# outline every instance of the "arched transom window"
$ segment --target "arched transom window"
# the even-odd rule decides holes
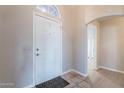
[[[46,13],[54,17],[58,17],[59,19],[60,15],[59,12],[56,6],[54,5],[38,5],[37,7],[41,12]]]

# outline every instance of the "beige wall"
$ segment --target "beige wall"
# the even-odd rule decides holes
[[[32,7],[22,6],[24,7],[18,6],[2,6],[3,13],[1,14],[3,15],[2,18],[3,20],[1,33],[0,35],[2,36],[1,39],[2,44],[1,45],[2,47],[0,48],[1,52],[0,51],[1,58],[0,62],[0,66],[2,66],[0,73],[1,73],[0,78],[2,78],[0,81],[2,81],[4,83],[14,83],[11,85],[12,84],[8,84],[4,86],[3,85],[0,87],[23,87],[32,84],[33,78],[33,60],[32,56],[33,34],[33,25],[32,18],[33,20],[32,11]]]
[[[101,66],[107,67],[113,69],[117,70],[124,71],[124,56],[123,58],[124,52],[124,17],[116,17],[118,18],[113,18],[105,20],[100,22],[100,29],[101,33],[100,31],[101,35],[100,33],[101,39],[101,59],[100,63],[101,61]]]
[[[72,40],[73,42],[72,37],[72,33],[73,33],[72,29],[73,31],[72,24],[72,16],[71,16],[73,12],[72,10],[73,6],[58,6],[60,10],[62,23],[62,39],[63,37],[62,42],[62,60],[63,64],[62,62],[63,66],[63,72],[64,72],[72,68],[73,68],[73,62],[72,58],[73,54],[72,47],[73,49]]]
[[[32,58],[33,50],[33,45],[32,47],[33,43],[33,12],[32,12],[34,8],[33,6],[13,6],[14,9],[13,14],[15,15],[15,19],[14,21],[16,25],[14,26],[16,35],[15,34],[16,40],[16,45],[15,43],[16,49],[16,67],[15,65],[16,73],[16,77],[15,79],[16,87],[24,87],[28,85],[31,85],[33,81],[33,56]]]
[[[87,74],[85,73],[87,68],[85,65],[87,64],[86,61],[88,59],[85,59],[87,55],[87,54],[84,54],[84,52],[86,53],[87,50],[84,50],[84,47],[87,47],[83,45],[86,45],[86,41],[85,43],[84,38],[86,38],[85,31],[86,27],[85,29],[85,18],[84,20],[85,16],[84,7],[82,6],[75,6],[76,10],[74,10],[78,12],[75,12],[75,18],[72,19],[74,24],[73,37],[73,57],[74,69],[84,74]]]
[[[0,87],[10,87],[8,86],[12,87],[16,85],[14,85],[15,73],[15,55],[16,57],[15,50],[15,45],[16,44],[12,43],[16,41],[15,35],[14,37],[15,33],[15,31],[13,31],[13,25],[15,25],[12,20],[13,20],[14,16],[13,18],[13,14],[10,13],[11,11],[9,12],[8,10],[7,12],[11,14],[9,16],[10,18],[7,17],[5,10],[9,8],[8,7],[4,8],[3,6],[0,6],[1,14],[0,18],[2,21],[0,33],[0,85],[1,83]],[[12,33],[7,33],[10,32]],[[9,84],[4,84],[7,83]]]

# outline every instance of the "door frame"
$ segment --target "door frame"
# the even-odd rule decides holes
[[[86,33],[87,37],[86,35],[87,39],[86,37],[87,43],[86,41],[87,45],[87,76],[89,73],[88,74],[89,70],[89,66],[88,55],[88,25],[93,24],[91,25],[95,26],[96,31],[95,32],[95,42],[96,54],[96,62],[95,69],[97,69],[97,65],[98,65],[97,61],[99,60],[97,60],[98,54],[97,55],[98,48],[97,50],[98,46],[98,30],[97,25],[95,25],[91,22],[92,23],[88,23],[86,26]]]
[[[61,68],[59,76],[60,75],[61,75],[63,70],[62,67],[62,21],[59,19],[53,18],[43,14],[44,13],[34,12],[33,13],[33,86],[37,85],[36,84],[36,52],[35,54],[36,50],[35,52],[36,46],[35,45],[36,41],[35,43],[36,40],[35,35],[36,37],[35,32],[34,26],[35,16],[39,16],[48,20],[50,20],[58,23],[59,25],[60,23],[60,37],[61,35],[60,40],[60,45],[61,43],[60,47],[61,51],[60,57],[61,55],[60,59],[61,57],[60,62],[60,68],[61,66],[60,70]]]
[[[97,20],[98,19],[94,20],[86,24],[85,25],[85,37],[84,38],[85,42],[84,40],[85,44],[85,50],[84,50],[86,55],[85,56],[84,60],[85,59],[84,63],[85,62],[84,68],[85,67],[86,67],[85,71],[87,72],[85,72],[87,77],[89,75],[88,70],[88,38],[87,40],[88,36],[87,38],[88,32],[87,34],[88,30],[88,26],[89,24],[94,22],[95,21],[97,22]],[[96,68],[97,70],[99,67],[98,60],[99,56],[98,58],[99,48],[98,44],[99,36],[98,38],[99,27],[97,27],[99,25],[96,25]]]

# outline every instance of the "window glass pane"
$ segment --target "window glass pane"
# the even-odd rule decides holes
[[[59,16],[59,14],[57,8],[54,6],[52,6],[54,10],[54,16]]]
[[[58,17],[57,13],[56,12],[52,12],[52,16],[57,17]]]
[[[48,6],[44,5],[40,5],[39,7],[42,12],[48,12]]]
[[[56,17],[55,14],[55,12],[52,12],[50,13],[51,15]]]
[[[57,17],[59,17],[59,14],[57,8],[53,5],[39,5],[38,8],[43,12],[47,13],[52,16]]]
[[[55,11],[53,7],[49,7],[49,13],[51,13]]]
[[[55,12],[56,12],[53,7],[49,7],[49,11],[50,15],[55,16]]]

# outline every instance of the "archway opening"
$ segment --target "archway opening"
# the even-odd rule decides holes
[[[104,17],[94,20],[87,24],[87,73],[90,74],[90,72],[96,71],[100,69],[105,69],[109,70],[122,72],[124,71],[123,66],[124,66],[123,62],[124,60],[122,56],[123,55],[124,55],[123,49],[124,51],[123,44],[124,42],[123,42],[124,30],[123,32],[124,26],[123,28],[124,21],[124,17],[122,16],[107,16],[109,17]],[[90,40],[93,41],[95,39],[96,43],[96,46],[93,47],[97,49],[94,49],[92,47],[92,42],[90,42],[88,40],[88,35],[91,34],[93,35],[94,30],[96,27],[96,38]],[[96,53],[96,60],[92,61],[90,60],[89,62],[89,56],[91,57],[94,55],[91,55],[94,52],[95,55]],[[89,27],[91,25],[95,25],[95,27],[90,27],[90,30]],[[90,64],[93,63],[94,61],[94,64]],[[89,54],[90,53],[90,56]]]

